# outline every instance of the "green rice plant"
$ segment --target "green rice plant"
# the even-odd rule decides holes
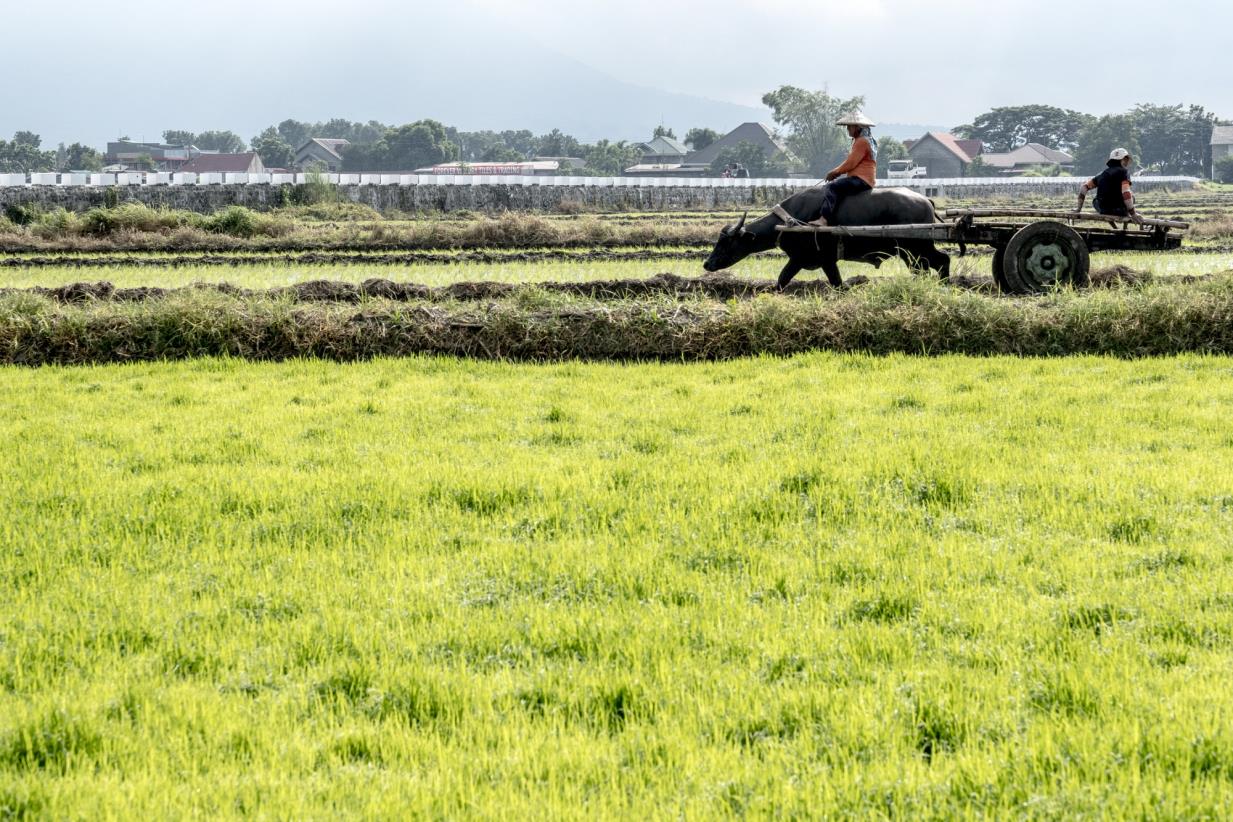
[[[1233,477],[1227,416],[1233,360],[1225,356],[1028,358],[814,353],[705,362],[512,364],[437,357],[260,363],[225,358],[83,367],[1,368],[0,551],[0,815],[14,818],[179,817],[788,818],[1221,818],[1233,800],[1233,700],[1226,682],[1233,657]],[[251,321],[207,293],[195,310],[205,336]],[[28,294],[5,298],[4,313],[43,323],[57,308]],[[933,306],[933,296],[900,285],[894,305]],[[296,334],[296,303],[265,304]]]

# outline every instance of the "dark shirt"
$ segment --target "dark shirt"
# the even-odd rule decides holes
[[[1123,183],[1130,183],[1130,175],[1128,170],[1119,164],[1108,168],[1095,178],[1097,192],[1094,205],[1099,213],[1114,215],[1127,215],[1127,210],[1123,195]]]

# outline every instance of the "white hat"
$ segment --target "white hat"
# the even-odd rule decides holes
[[[1124,148],[1117,148],[1111,152],[1109,159],[1112,161],[1120,161],[1130,156],[1130,152]]]
[[[854,125],[864,127],[875,127],[876,123],[869,119],[861,110],[857,109],[843,115],[835,124],[841,126]]]

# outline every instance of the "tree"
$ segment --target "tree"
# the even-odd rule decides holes
[[[165,130],[162,134],[164,143],[169,145],[184,146],[195,145],[197,137],[193,132],[184,130]]]
[[[905,145],[899,140],[889,136],[877,140],[878,145],[877,152],[877,177],[882,178],[887,177],[887,165],[892,160],[909,159],[910,155]]]
[[[0,140],[0,173],[33,173],[54,171],[56,163],[56,151],[41,151],[41,138],[32,132],[17,131],[12,141]]]
[[[685,144],[695,151],[700,151],[711,145],[721,137],[714,129],[700,127],[690,129],[686,134],[684,140]]]
[[[788,164],[782,157],[776,158],[768,157],[762,146],[746,141],[741,141],[735,145],[721,150],[711,164],[711,170],[716,175],[720,175],[727,165],[734,162],[743,165],[748,171],[751,177],[782,177],[788,173]]]
[[[661,124],[654,129],[653,138],[664,137],[672,139],[676,139],[676,135],[672,129],[666,127]]]
[[[864,104],[864,97],[857,96],[846,100],[830,96],[826,91],[810,91],[792,86],[784,86],[763,96],[762,103],[772,110],[774,122],[790,130],[789,145],[810,171],[819,177],[843,160],[849,150],[849,139],[845,131],[834,124],[843,114]]]
[[[1216,121],[1215,115],[1208,113],[1201,105],[1185,107],[1181,104],[1170,106],[1139,104],[1127,114],[1135,123],[1142,154],[1140,161],[1143,166],[1157,169],[1164,174],[1179,174],[1204,176],[1211,163],[1211,137]]]
[[[563,133],[558,129],[553,129],[550,133],[539,137],[535,152],[538,156],[564,157],[580,157],[583,153],[583,147],[580,141],[573,137]]]
[[[604,176],[618,176],[627,168],[637,163],[639,158],[639,152],[636,147],[624,141],[612,142],[605,139],[588,148],[584,155],[586,160],[586,168],[597,175]]]
[[[343,169],[349,171],[410,171],[421,167],[435,165],[457,159],[459,154],[458,147],[448,139],[446,128],[439,122],[432,120],[423,120],[390,129],[375,143],[355,143],[343,149]]]
[[[1214,166],[1214,178],[1218,181],[1224,183],[1233,183],[1233,155],[1228,155],[1215,161]]]
[[[199,149],[224,153],[240,153],[246,151],[246,145],[242,139],[233,132],[225,130],[202,132],[196,136],[195,144]]]
[[[270,127],[265,130],[252,141],[252,147],[261,158],[263,164],[269,168],[290,168],[294,160],[294,150],[275,127]]]
[[[955,135],[965,139],[980,139],[989,152],[1007,152],[1031,142],[1066,151],[1073,151],[1078,144],[1080,132],[1096,118],[1080,112],[1044,105],[1027,105],[995,108],[977,117],[972,124],[959,126],[951,130]]]
[[[386,134],[382,141],[387,147],[386,166],[384,170],[413,170],[420,167],[435,165],[456,159],[458,155],[457,147],[447,139],[444,126],[435,120],[423,120],[394,129]]]
[[[275,128],[280,138],[295,150],[307,143],[313,137],[312,128],[310,124],[291,119],[286,119],[278,124]]]
[[[63,149],[64,157],[58,168],[59,171],[99,171],[102,167],[102,155],[97,150],[79,143],[75,143]]]
[[[1129,115],[1107,115],[1094,121],[1082,130],[1075,153],[1076,161],[1076,171],[1079,175],[1089,177],[1099,173],[1105,166],[1112,150],[1119,147],[1127,149],[1136,158],[1140,157],[1140,146],[1137,125]]]

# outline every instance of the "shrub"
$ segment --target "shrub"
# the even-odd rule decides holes
[[[206,218],[203,227],[210,232],[245,238],[253,237],[258,231],[258,224],[256,216],[251,210],[241,206],[231,206]]]
[[[307,183],[296,185],[291,196],[293,202],[300,205],[313,205],[324,203],[337,202],[339,198],[337,186],[329,183],[324,175],[317,171],[310,171],[307,175]]]
[[[72,236],[81,233],[82,226],[77,214],[68,211],[62,208],[58,208],[41,216],[34,228],[35,234],[44,239],[53,239]]]
[[[96,208],[88,211],[81,217],[81,229],[84,233],[100,236],[108,236],[121,232],[165,233],[187,225],[192,225],[200,220],[199,216],[190,212],[176,211],[161,209],[153,209],[139,203],[126,203],[112,208]]]
[[[37,206],[13,203],[9,203],[4,206],[3,213],[5,218],[12,223],[19,226],[27,226],[37,221],[40,214],[39,210]]]
[[[290,216],[306,220],[338,222],[365,221],[379,221],[384,219],[380,213],[368,205],[343,201],[345,202],[322,202],[306,206],[294,207],[289,210]]]

